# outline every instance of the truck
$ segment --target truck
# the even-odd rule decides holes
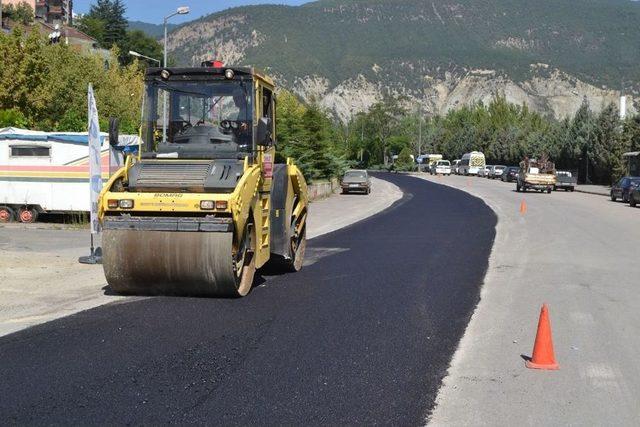
[[[530,189],[550,193],[553,189],[557,182],[554,163],[549,161],[545,158],[540,160],[525,158],[520,164],[516,182],[516,192],[525,192]]]
[[[577,177],[573,176],[572,172],[568,171],[556,171],[556,183],[554,187],[554,191],[557,190],[562,189],[566,191],[574,191],[577,184]]]
[[[269,263],[282,271],[294,272],[301,269],[306,247],[306,223],[308,208],[307,185],[302,173],[290,158],[283,164],[275,164],[276,136],[275,118],[276,101],[274,81],[258,69],[251,67],[224,67],[209,61],[195,68],[147,68],[144,79],[145,91],[140,145],[137,155],[127,155],[124,167],[112,175],[100,194],[98,213],[102,229],[102,260],[106,280],[113,291],[123,294],[208,296],[213,297],[244,297],[250,292],[256,270]],[[115,127],[110,129],[110,144],[117,134],[117,122],[113,121]]]

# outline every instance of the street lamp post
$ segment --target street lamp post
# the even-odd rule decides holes
[[[177,8],[175,12],[165,17],[163,21],[164,31],[164,67],[167,67],[167,24],[169,19],[174,16],[187,14],[191,11],[188,6],[182,6]]]
[[[167,24],[169,19],[174,16],[188,14],[190,10],[188,6],[182,6],[177,8],[175,12],[165,17],[163,21],[164,30],[163,65],[166,69],[167,65]],[[166,143],[167,133],[167,95],[166,90],[163,97],[163,142]]]
[[[156,62],[158,65],[159,66],[161,65],[161,61],[157,59],[141,54],[135,51],[131,51],[131,49],[128,53],[132,56],[145,59]]]
[[[419,113],[418,111],[419,117],[419,128],[418,149],[418,157],[422,156],[421,155],[422,141],[422,129],[423,113],[422,104],[420,104],[419,107]]]

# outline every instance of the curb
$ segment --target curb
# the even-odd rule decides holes
[[[607,197],[611,194],[607,193],[605,193],[588,190],[582,190],[577,187],[575,188],[575,192],[579,192],[581,193],[595,195]]]

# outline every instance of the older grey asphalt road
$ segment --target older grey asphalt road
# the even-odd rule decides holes
[[[612,202],[603,196],[560,192],[549,194],[515,192],[515,185],[485,179],[454,177],[426,177],[430,181],[462,189],[485,200],[498,215],[497,235],[479,305],[454,358],[452,366],[438,397],[438,405],[431,419],[432,425],[637,425],[640,418],[640,337],[637,332],[640,325],[640,301],[638,247],[640,240],[640,208],[634,209],[625,204]],[[545,301],[549,304],[556,356],[560,365],[560,371],[537,371],[525,369],[521,355],[531,355],[540,308]],[[519,214],[522,201],[527,204],[526,215]]]
[[[161,423],[254,424],[386,424],[413,425],[422,423],[431,408],[446,369],[476,305],[494,237],[496,217],[483,202],[462,192],[406,176],[382,175],[403,189],[405,196],[391,208],[358,223],[310,241],[308,265],[298,274],[260,277],[248,298],[234,300],[177,298],[131,299],[89,310],[0,338],[0,419],[9,424],[157,424]]]

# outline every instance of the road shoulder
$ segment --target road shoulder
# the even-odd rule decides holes
[[[635,244],[640,237],[638,212],[624,204],[611,202],[601,197],[587,194],[559,192],[543,194],[533,192],[517,193],[514,185],[472,177],[420,177],[426,180],[462,190],[484,200],[498,216],[495,241],[481,293],[481,299],[458,346],[430,417],[425,421],[433,425],[608,425],[614,420],[615,425],[636,425],[639,414],[637,397],[640,392],[640,375],[636,362],[640,341],[628,332],[629,325],[640,324],[640,316],[636,308],[640,302],[634,274],[627,266],[635,264]],[[556,358],[560,364],[560,371],[538,371],[524,368],[523,356],[531,355],[540,307],[544,303],[549,303]]]

